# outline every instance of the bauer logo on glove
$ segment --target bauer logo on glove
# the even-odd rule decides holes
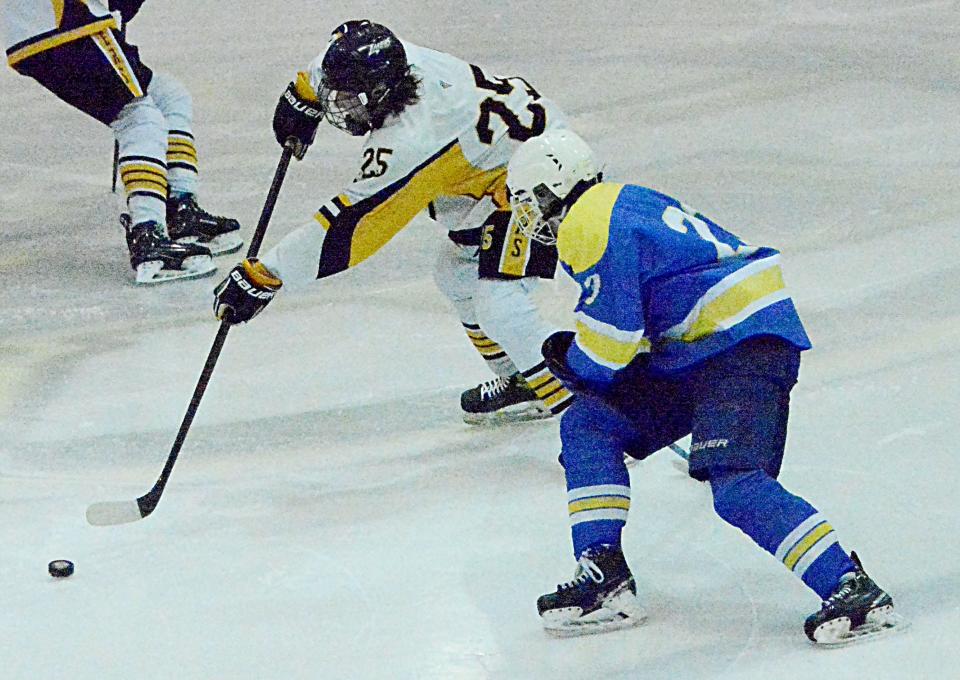
[[[282,285],[282,281],[272,273],[256,258],[248,258],[234,268],[227,277],[214,289],[214,312],[218,319],[230,324],[247,322],[256,316],[273,298]]]
[[[292,145],[294,156],[301,161],[309,147],[313,143],[318,125],[324,114],[322,106],[305,73],[300,73],[296,81],[289,84],[281,96],[274,112],[273,127],[276,139],[282,145]]]

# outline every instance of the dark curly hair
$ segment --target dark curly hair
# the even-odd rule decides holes
[[[371,117],[371,124],[374,129],[381,127],[388,115],[399,115],[405,108],[418,102],[420,98],[420,89],[421,79],[414,74],[409,65],[404,74],[397,83],[377,106],[376,111]]]

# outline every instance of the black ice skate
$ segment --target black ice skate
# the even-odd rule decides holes
[[[199,207],[194,196],[189,193],[179,197],[167,199],[167,226],[171,239],[180,243],[194,243],[207,247],[214,256],[233,252],[241,248],[243,241],[239,233],[240,226],[238,220],[212,215]]]
[[[824,601],[820,610],[806,619],[804,629],[809,639],[816,644],[826,646],[838,646],[860,641],[890,632],[895,628],[906,627],[902,617],[895,613],[892,598],[876,584],[864,571],[855,552],[850,554],[858,569],[843,576],[834,592]]]
[[[558,586],[557,591],[539,597],[537,605],[544,627],[551,634],[563,637],[600,633],[635,626],[643,622],[646,616],[637,599],[635,582],[620,549],[609,545],[590,547],[580,558],[574,579]]]
[[[546,418],[553,416],[550,410],[529,386],[518,372],[508,378],[498,377],[463,392],[461,396],[461,405],[464,421],[469,424],[484,424],[502,422],[513,422]]]
[[[163,228],[157,222],[145,222],[130,226],[130,216],[125,214],[121,216],[121,223],[125,229],[131,264],[136,273],[135,284],[144,285],[160,283],[180,279],[196,278],[212,274],[216,269],[208,249],[200,245],[175,242],[169,239],[163,232]]]

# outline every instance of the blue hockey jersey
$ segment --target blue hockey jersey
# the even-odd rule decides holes
[[[752,336],[777,335],[802,350],[812,346],[783,283],[778,250],[750,245],[673,198],[642,186],[604,183],[591,187],[574,205],[559,227],[557,245],[562,266],[580,284],[581,294],[576,310],[576,335],[567,357],[570,366],[583,380],[605,384],[641,353],[649,353],[650,370],[669,373],[690,368]]]

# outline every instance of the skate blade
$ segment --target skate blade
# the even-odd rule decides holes
[[[490,413],[473,413],[463,412],[463,421],[469,425],[492,426],[509,423],[525,422],[551,418],[554,414],[550,411],[537,406],[528,406],[516,405],[523,408],[509,407]]]
[[[543,625],[547,633],[557,637],[571,637],[604,633],[638,626],[646,621],[647,616],[645,611],[634,594],[625,590],[610,596],[601,608],[584,616],[575,615],[579,608],[543,612],[542,618]]]
[[[566,619],[550,620],[549,616],[543,619],[544,630],[552,636],[561,638],[600,634],[635,627],[645,623],[647,616],[639,609],[633,613],[603,611],[602,617],[592,618]]]
[[[235,252],[241,248],[243,244],[243,240],[238,231],[221,234],[209,240],[203,240],[197,237],[193,236],[176,239],[176,242],[186,244],[194,244],[203,246],[209,249],[212,256],[216,256],[223,255]]]
[[[148,286],[178,280],[193,279],[208,276],[214,273],[217,267],[213,262],[211,257],[206,255],[199,255],[186,258],[183,262],[183,269],[164,269],[162,261],[156,260],[141,263],[136,269],[135,285]]]
[[[904,632],[910,627],[910,622],[906,620],[900,615],[894,612],[892,606],[880,608],[869,613],[865,623],[851,630],[849,626],[849,619],[841,618],[823,625],[815,632],[817,642],[812,642],[815,646],[828,649],[847,646],[873,640],[877,638]]]

